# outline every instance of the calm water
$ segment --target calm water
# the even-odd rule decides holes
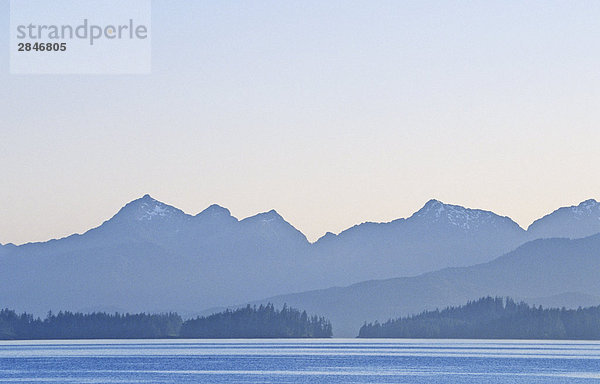
[[[32,341],[0,342],[0,383],[511,383],[600,383],[600,342],[528,341],[402,340],[375,340],[335,339],[331,340],[214,340],[90,341]]]

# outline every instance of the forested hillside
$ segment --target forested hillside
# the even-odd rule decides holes
[[[256,307],[247,306],[233,311],[229,310],[206,317],[201,317],[184,322],[181,331],[181,337],[198,338],[319,338],[327,338],[332,336],[332,327],[330,322],[323,317],[308,316],[306,312],[284,306],[281,310],[276,310],[272,304]]]
[[[600,339],[600,306],[573,310],[552,308],[532,307],[525,303],[517,303],[512,299],[485,297],[458,307],[449,307],[443,310],[427,311],[417,315],[390,320],[382,324],[376,322],[363,325],[359,332],[359,337],[368,338],[465,338],[500,339]]]
[[[144,339],[185,337],[186,338],[294,338],[331,337],[332,333],[331,323],[323,317],[309,316],[306,312],[284,306],[280,311],[271,304],[258,307],[247,307],[233,311],[229,310],[206,317],[201,317],[183,322],[181,317],[176,313],[154,314],[110,314],[99,312],[88,314],[67,312],[49,313],[43,320],[26,313],[18,314],[14,311],[6,309],[0,311],[0,340],[27,339],[130,339],[135,338]]]

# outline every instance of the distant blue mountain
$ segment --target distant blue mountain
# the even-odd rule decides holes
[[[574,308],[600,304],[600,280],[597,275],[600,270],[600,234],[581,239],[541,239],[532,241],[492,261],[468,267],[447,268],[413,277],[402,277],[391,279],[365,281],[345,287],[338,287],[277,296],[253,302],[255,304],[271,302],[277,306],[286,303],[291,306],[304,308],[308,311],[321,314],[332,320],[335,337],[355,337],[362,323],[376,319],[381,321],[453,305],[457,305],[484,296],[509,296],[527,300],[531,304]]]
[[[502,217],[492,212],[445,204],[437,200],[430,200],[425,206],[407,219],[400,219],[387,223],[363,223],[344,231],[336,236],[330,233],[317,241],[313,246],[320,259],[328,259],[340,268],[330,271],[336,275],[337,283],[350,283],[371,278],[380,278],[413,275],[449,266],[466,266],[490,260],[517,247],[528,240],[527,232],[508,217]]]
[[[535,223],[527,232],[509,218],[486,211],[466,208],[433,200],[409,218],[383,223],[362,223],[337,235],[329,233],[313,244],[275,211],[264,212],[239,221],[225,208],[213,205],[194,216],[146,195],[129,203],[101,225],[82,234],[41,243],[30,243],[19,246],[5,245],[0,247],[0,305],[38,313],[57,308],[72,310],[114,307],[133,312],[175,310],[188,313],[211,307],[244,302],[279,294],[346,285],[366,280],[416,275],[446,267],[457,267],[487,262],[547,232],[535,229],[550,226],[554,236],[571,237],[597,231],[593,217],[600,218],[595,201],[582,202],[585,212],[590,212],[574,232],[572,215],[551,215]]]
[[[561,208],[542,218],[535,221],[529,226],[528,231],[532,238],[546,238],[563,237],[575,239],[590,236],[600,232],[600,203],[595,200],[591,199],[583,202],[576,206],[566,207]]]

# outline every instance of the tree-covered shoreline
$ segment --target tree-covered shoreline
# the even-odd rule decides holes
[[[271,304],[255,307],[248,306],[237,310],[229,310],[206,317],[201,317],[185,321],[176,313],[150,314],[143,313],[135,314],[128,314],[96,312],[87,314],[65,311],[55,313],[49,312],[44,319],[26,313],[18,314],[12,310],[6,309],[0,310],[0,340],[71,339],[146,339],[169,338],[297,338],[332,337],[331,323],[323,317],[308,316],[306,312],[284,306],[280,311]]]
[[[5,309],[0,312],[0,339],[6,340],[15,339],[19,340],[36,339],[133,339],[170,338],[177,337],[182,324],[182,318],[177,313],[153,314],[121,314],[117,313],[111,314],[100,312],[86,314],[66,311],[54,314],[50,311],[44,319],[34,317],[28,313],[19,314],[11,310]]]
[[[571,340],[600,340],[600,306],[574,309],[556,308],[545,309],[540,306],[530,306],[523,302],[517,303],[510,298],[487,297],[456,307],[448,307],[442,310],[425,311],[417,315],[388,320],[384,323],[377,322],[362,325],[358,338],[446,338],[469,339],[548,339]]]
[[[330,322],[323,317],[309,316],[306,312],[285,306],[280,310],[275,309],[271,303],[257,307],[249,306],[235,310],[229,310],[206,317],[199,317],[195,319],[186,321],[182,326],[181,337],[198,338],[328,338],[332,336],[332,327]]]

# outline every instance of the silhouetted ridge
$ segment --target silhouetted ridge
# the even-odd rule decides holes
[[[198,216],[231,216],[231,214],[229,210],[228,209],[216,204],[213,204],[208,207],[197,215]]]
[[[276,222],[283,222],[287,223],[283,218],[276,210],[273,209],[266,212],[259,213],[253,216],[251,216],[242,220],[244,222],[259,222],[263,223]]]
[[[355,226],[336,235],[328,234],[313,244],[273,209],[239,221],[225,208],[213,204],[194,217],[146,195],[129,203],[103,224],[82,234],[48,242],[0,247],[0,289],[3,305],[42,314],[49,308],[81,309],[114,307],[133,312],[153,310],[166,311],[225,307],[289,293],[353,285],[362,281],[415,276],[448,267],[465,267],[488,262],[512,251],[535,237],[510,220],[487,211],[469,209],[432,200],[410,218],[394,220],[388,223],[366,223]],[[322,301],[323,307],[314,309],[302,303],[286,301],[291,304],[318,313],[326,314],[345,335],[355,335],[368,305],[378,310],[372,316],[397,316],[407,309],[413,312],[443,304],[458,304],[483,294],[504,295],[521,298],[550,296],[570,291],[597,296],[600,291],[588,274],[595,266],[595,250],[587,251],[582,243],[566,245],[573,250],[558,257],[556,247],[539,243],[540,249],[531,249],[531,257],[509,256],[513,266],[495,264],[493,273],[479,266],[474,273],[450,277],[452,281],[445,281],[447,273],[434,280],[418,279],[420,284],[403,288],[391,287],[385,294],[361,297],[361,305],[343,302],[344,296]],[[561,210],[566,216],[552,216],[552,230],[566,238],[596,230],[599,220],[595,215],[597,203],[592,199],[577,206]],[[399,301],[395,297],[408,289],[412,291]],[[344,317],[329,315],[331,309],[344,313]],[[497,281],[501,273],[505,282]]]
[[[318,239],[317,242],[324,242],[329,241],[335,239],[337,235],[331,232],[326,232],[323,236]]]
[[[261,213],[246,218],[240,221],[242,228],[271,242],[281,241],[286,242],[291,241],[302,246],[307,246],[309,243],[305,235],[288,222],[275,210],[269,210],[271,211]]]
[[[465,230],[477,229],[484,226],[490,226],[495,227],[500,225],[509,226],[515,231],[520,232],[525,232],[522,228],[510,218],[500,216],[490,211],[467,208],[456,205],[447,204],[435,199],[431,199],[420,210],[415,213],[408,219],[409,221],[426,220],[433,222],[441,222],[461,228]]]
[[[564,207],[560,208],[549,214],[535,221],[529,226],[528,231],[531,237],[538,238],[567,237],[565,238],[580,238],[589,236],[600,232],[600,203],[593,199],[589,199],[576,206]]]

